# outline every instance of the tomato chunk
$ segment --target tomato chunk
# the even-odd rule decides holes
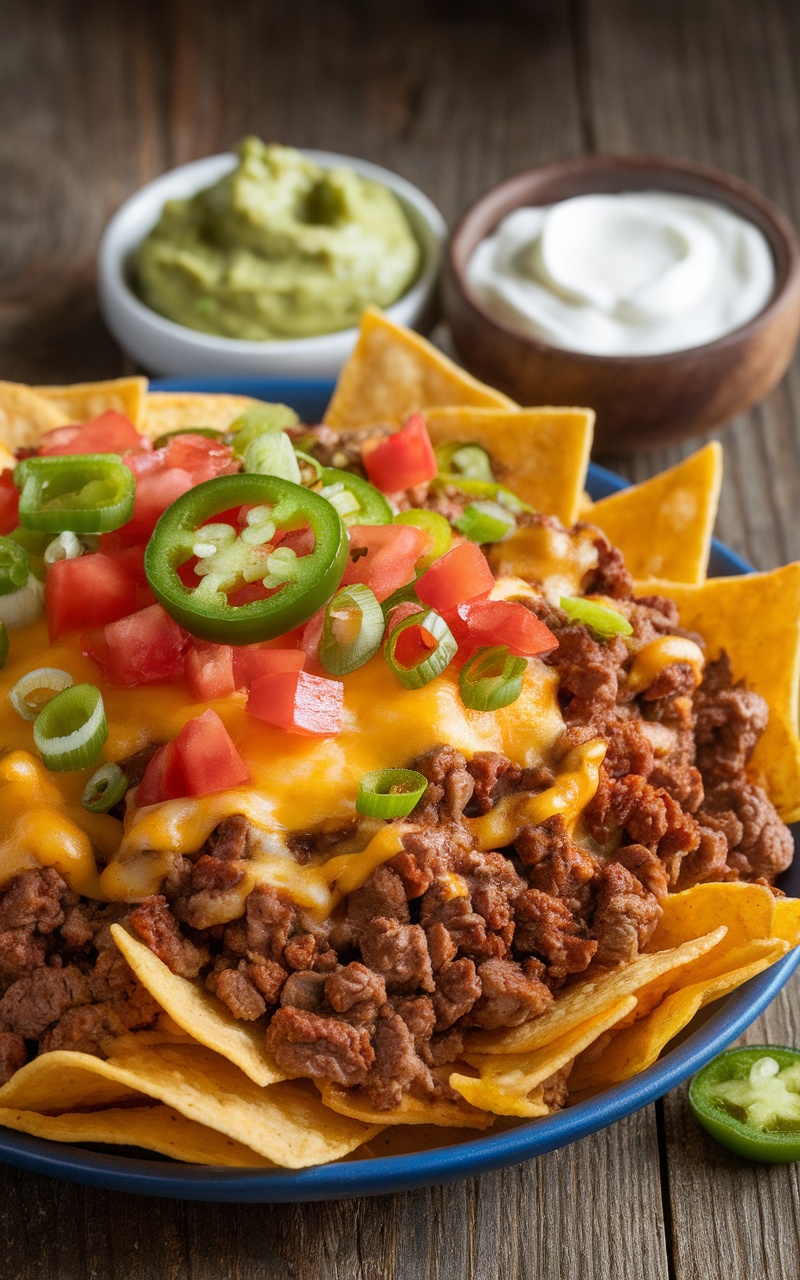
[[[139,434],[132,422],[124,415],[114,410],[107,410],[87,423],[68,425],[50,430],[42,435],[38,451],[43,456],[96,453],[123,453],[129,450],[141,450],[150,451],[152,447],[151,441],[145,436]]]
[[[147,765],[144,776],[135,793],[135,803],[138,808],[178,798],[185,794],[185,777],[176,750],[176,745],[174,741],[158,748]]]
[[[228,696],[237,688],[234,677],[234,652],[232,646],[197,643],[185,654],[185,675],[192,699],[196,701],[208,701]]]
[[[111,682],[124,686],[133,686],[180,679],[184,672],[184,654],[189,642],[188,636],[158,603],[105,626],[101,632],[89,631],[81,637],[82,651],[102,666]]]
[[[130,521],[117,532],[121,542],[130,545],[148,540],[160,516],[173,501],[193,487],[194,482],[190,473],[180,468],[171,468],[143,474],[137,478],[133,515]]]
[[[45,598],[49,637],[52,642],[71,630],[88,626],[103,626],[126,616],[136,608],[137,596],[135,580],[122,565],[102,552],[54,562],[47,571]]]
[[[446,615],[446,619],[459,645],[459,649],[465,654],[483,646],[505,645],[514,655],[527,657],[540,656],[558,647],[558,641],[551,631],[521,603],[512,601],[480,599],[462,603]]]
[[[488,595],[494,585],[493,574],[480,548],[475,543],[464,543],[454,548],[438,560],[422,574],[417,583],[417,594],[422,601],[440,613],[446,613],[466,601]]]
[[[140,807],[190,795],[203,795],[244,785],[250,779],[249,771],[218,714],[209,708],[201,715],[187,722],[174,741],[159,748],[151,759],[135,795],[136,805]]]
[[[247,704],[247,711],[258,718],[294,734],[328,736],[334,736],[340,732],[344,685],[340,682],[309,674],[303,671],[285,671],[259,676],[251,686]]]
[[[424,417],[420,414],[413,414],[399,431],[383,440],[363,454],[362,460],[370,482],[383,492],[391,493],[410,488],[435,478],[438,472],[437,462]]]
[[[232,448],[219,441],[187,432],[172,438],[166,448],[165,461],[167,467],[185,470],[191,475],[195,484],[223,475],[232,474],[241,470],[240,464],[234,457]]]
[[[19,495],[13,480],[13,470],[9,469],[0,473],[0,535],[5,535],[13,531],[19,524],[18,512],[19,504]]]
[[[416,562],[428,544],[428,538],[422,530],[410,525],[387,524],[374,526],[354,526],[349,530],[350,553],[342,581],[345,585],[363,583],[370,587],[379,601],[383,601],[395,590],[413,580]]]
[[[265,649],[246,647],[237,647],[233,652],[232,665],[236,688],[245,688],[251,685],[253,681],[263,676],[284,672],[297,672],[302,670],[305,664],[306,654],[300,649]]]

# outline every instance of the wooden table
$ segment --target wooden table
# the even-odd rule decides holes
[[[716,164],[754,182],[800,223],[800,9],[795,0],[555,0],[436,5],[422,0],[296,0],[289,6],[254,0],[120,3],[0,0],[0,377],[43,382],[113,376],[127,367],[97,314],[93,259],[102,226],[124,197],[149,178],[176,164],[224,149],[245,133],[367,157],[398,171],[426,189],[450,220],[483,189],[519,169],[585,150],[668,152]],[[526,1165],[445,1188],[354,1202],[289,1207],[219,1206],[140,1199],[64,1185],[12,1170],[0,1170],[0,1272],[5,1280],[158,1280],[162,1278],[280,1280],[557,1280],[796,1280],[800,1272],[800,1201],[796,1168],[750,1166],[726,1154],[694,1125],[681,1090],[607,1131]],[[783,385],[725,435],[726,479],[717,533],[761,569],[800,556],[800,366],[797,362]],[[745,1037],[800,1045],[799,977]],[[679,459],[682,449],[617,460],[619,470],[638,479]]]

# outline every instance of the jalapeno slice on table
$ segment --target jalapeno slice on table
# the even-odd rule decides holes
[[[242,473],[208,480],[178,498],[161,516],[145,552],[145,570],[152,590],[167,612],[185,629],[200,638],[220,643],[247,644],[280,636],[305,622],[324,605],[339,585],[346,563],[349,544],[346,529],[332,504],[306,488],[275,476]],[[315,544],[307,554],[298,554],[284,543],[286,534],[309,528]],[[265,588],[265,597],[237,604],[228,599],[242,587],[259,583]],[[237,528],[224,519],[214,524],[214,517],[246,507],[245,528]]]
[[[737,1154],[763,1163],[784,1163],[800,1160],[800,1050],[773,1046],[749,1046],[724,1052],[714,1059],[693,1078],[689,1091],[690,1106],[699,1123],[720,1143]]]

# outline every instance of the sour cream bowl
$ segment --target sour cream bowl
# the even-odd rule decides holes
[[[467,210],[453,234],[444,266],[444,306],[457,350],[470,371],[523,404],[590,405],[597,411],[596,452],[607,454],[695,436],[724,425],[767,393],[782,378],[794,350],[800,328],[800,247],[790,222],[771,202],[735,177],[689,162],[644,156],[626,157],[576,157],[522,173],[491,190]],[[529,207],[551,206],[578,196],[655,191],[713,201],[752,224],[765,238],[774,262],[774,286],[765,306],[748,321],[716,340],[661,353],[600,355],[551,344],[490,309],[468,282],[468,265],[477,247],[485,242],[511,212]]]
[[[237,157],[231,152],[188,163],[155,179],[130,197],[113,216],[102,237],[98,258],[98,289],[101,308],[108,327],[125,351],[150,372],[159,374],[236,376],[251,375],[328,378],[336,376],[356,341],[356,327],[312,337],[265,341],[246,340],[205,333],[167,319],[144,303],[132,286],[132,259],[136,249],[156,224],[167,200],[186,198],[210,186],[236,167]],[[436,320],[438,279],[447,227],[437,208],[421,191],[397,174],[364,160],[322,151],[305,150],[301,153],[324,168],[344,166],[389,188],[400,201],[422,250],[422,266],[414,283],[386,312],[397,323],[426,332]]]

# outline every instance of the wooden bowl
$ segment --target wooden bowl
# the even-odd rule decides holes
[[[648,156],[593,156],[568,159],[519,174],[487,192],[463,216],[451,238],[444,266],[443,305],[459,355],[471,372],[524,405],[587,405],[597,410],[595,453],[640,449],[694,436],[725,425],[766,394],[782,377],[791,359],[800,327],[800,245],[791,223],[771,202],[737,178],[702,165]],[[772,300],[753,320],[713,342],[661,355],[599,356],[556,347],[518,331],[488,314],[467,288],[464,269],[474,249],[510,211],[522,206],[551,204],[580,194],[659,189],[719,201],[756,225],[768,239],[775,261],[776,281]]]

